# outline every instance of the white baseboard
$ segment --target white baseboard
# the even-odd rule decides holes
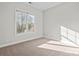
[[[12,42],[7,44],[0,45],[0,49],[1,48],[14,45],[17,44],[27,41],[36,39],[41,38],[42,38],[42,36],[38,36],[40,37],[29,38],[29,40],[21,40],[16,42]]]
[[[45,36],[44,36],[45,38],[58,41],[59,40],[53,37]]]

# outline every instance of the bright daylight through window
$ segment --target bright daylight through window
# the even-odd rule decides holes
[[[34,15],[28,14],[25,12],[17,10],[16,13],[16,33],[20,34],[21,33],[30,32],[34,32],[34,28],[35,24],[34,23],[35,19],[34,18],[36,17],[32,16]]]

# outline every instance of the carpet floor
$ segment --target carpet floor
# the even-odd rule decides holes
[[[0,56],[78,56],[79,54],[79,47],[76,47],[66,46],[57,41],[56,41],[49,39],[44,38],[41,38],[37,39],[25,42],[10,46],[2,48],[0,48]]]

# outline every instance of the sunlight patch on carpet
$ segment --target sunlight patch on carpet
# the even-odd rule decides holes
[[[46,49],[59,51],[62,52],[75,54],[79,54],[79,48],[75,48],[62,46],[56,45],[47,44],[43,44],[38,46],[37,47]]]

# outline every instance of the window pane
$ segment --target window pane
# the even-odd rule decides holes
[[[34,31],[34,20],[35,22],[34,16],[28,14],[27,18],[28,30],[29,31],[35,32]]]

